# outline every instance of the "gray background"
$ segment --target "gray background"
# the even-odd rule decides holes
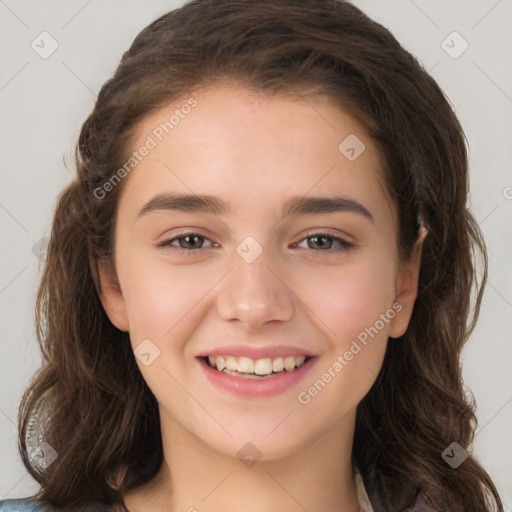
[[[73,149],[81,125],[93,107],[97,92],[113,72],[121,56],[141,29],[158,16],[185,2],[168,0],[49,0],[42,2],[23,0],[0,0],[1,45],[0,98],[2,153],[0,203],[1,248],[0,289],[0,315],[4,335],[1,346],[0,375],[0,499],[29,496],[39,488],[23,467],[17,449],[17,410],[22,393],[40,363],[40,355],[33,324],[35,295],[44,257],[44,238],[49,236],[56,197],[73,176]],[[431,73],[448,96],[465,129],[470,147],[471,207],[489,245],[490,273],[479,322],[463,353],[463,372],[465,383],[475,395],[479,425],[475,434],[474,453],[492,477],[505,503],[505,510],[512,511],[512,431],[512,379],[510,369],[512,346],[508,323],[512,312],[512,247],[509,224],[512,213],[512,73],[510,68],[512,47],[512,0],[457,0],[442,2],[430,0],[355,0],[355,4],[394,33],[397,38]],[[50,36],[39,36],[46,30],[59,46],[50,56],[40,55],[52,49]]]

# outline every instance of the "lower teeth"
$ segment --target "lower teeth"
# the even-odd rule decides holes
[[[243,378],[252,379],[258,379],[271,378],[276,376],[284,372],[284,370],[280,372],[274,373],[272,373],[268,375],[259,375],[244,373],[230,370],[226,368],[221,371],[226,374]]]

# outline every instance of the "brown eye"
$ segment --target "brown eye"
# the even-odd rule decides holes
[[[201,235],[197,233],[183,233],[178,236],[163,241],[158,244],[158,247],[170,247],[182,253],[191,253],[194,251],[205,248],[203,245],[204,241],[207,240],[211,242],[208,238]],[[178,246],[174,245],[177,240],[178,242]]]

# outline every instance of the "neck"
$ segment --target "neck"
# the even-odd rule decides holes
[[[325,512],[359,512],[357,493],[351,459],[354,417],[350,417],[304,448],[287,456],[272,460],[261,459],[252,465],[245,465],[239,459],[214,450],[174,422],[162,416],[162,433],[164,460],[158,473],[144,489],[135,489],[125,496],[125,503],[131,512],[145,512],[149,510],[161,512],[236,512],[243,510],[254,512],[274,512],[281,509],[290,512],[303,512],[307,510],[321,510]]]

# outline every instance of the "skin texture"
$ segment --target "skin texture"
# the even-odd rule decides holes
[[[416,297],[421,244],[408,264],[400,264],[397,251],[397,209],[387,196],[380,174],[380,154],[357,120],[323,97],[276,96],[271,98],[234,86],[220,85],[196,93],[197,106],[130,172],[120,199],[115,232],[115,273],[101,267],[102,302],[113,325],[129,333],[134,350],[146,338],[159,348],[160,354],[148,367],[137,360],[141,373],[159,403],[165,459],[159,474],[149,483],[124,495],[126,505],[134,512],[150,510],[246,511],[357,510],[357,499],[350,459],[357,403],[368,393],[381,367],[387,343],[405,333]],[[278,344],[300,346],[318,356],[314,366],[300,383],[276,396],[243,398],[211,386],[195,355],[229,342],[262,347]],[[233,214],[223,215],[159,210],[136,218],[140,209],[151,198],[162,191],[214,195],[232,204]],[[373,214],[374,223],[354,211],[281,217],[282,204],[291,196],[332,195],[336,193],[359,201]],[[323,389],[305,405],[298,402],[297,395],[308,388],[347,350],[360,333],[377,322],[396,303],[402,306]],[[133,148],[139,148],[156,127],[185,102],[176,101],[146,118],[140,125]],[[350,161],[337,147],[349,134],[355,134],[367,147],[355,161]],[[254,238],[264,251],[250,264],[235,249],[248,235]],[[237,452],[250,441],[262,455],[256,464],[247,468],[237,457]],[[325,242],[306,237],[321,233],[343,238],[355,247],[335,252],[339,242],[329,237]],[[180,236],[184,230],[206,238],[174,240],[171,247],[156,247],[159,242]]]

